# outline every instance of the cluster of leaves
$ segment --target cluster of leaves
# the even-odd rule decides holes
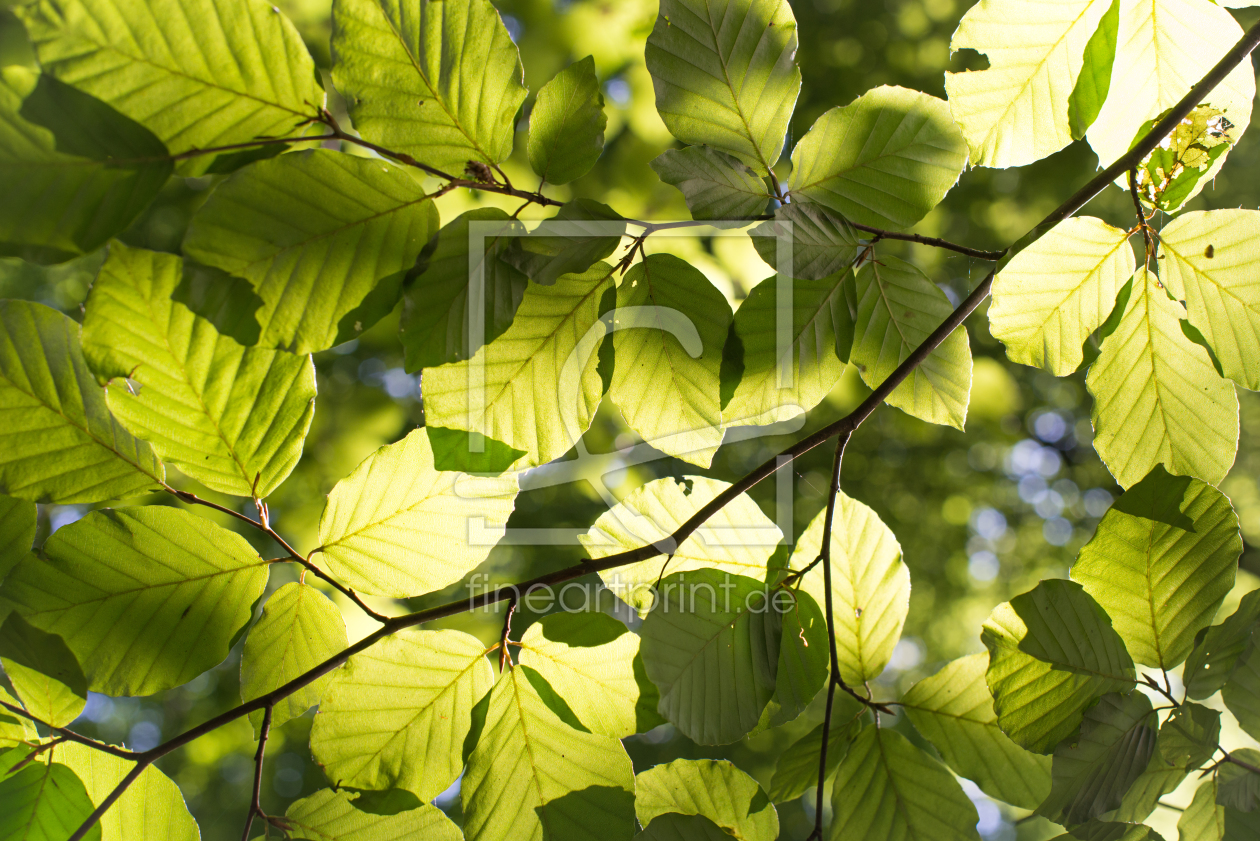
[[[954,45],[996,52],[990,70],[949,76],[950,101],[887,85],[824,113],[780,162],[800,82],[795,21],[785,0],[664,0],[645,52],[661,120],[682,145],[651,164],[687,200],[691,223],[639,222],[587,198],[569,202],[537,233],[497,209],[472,210],[441,226],[434,198],[465,187],[553,206],[542,186],[580,179],[601,155],[606,119],[593,59],[573,63],[539,91],[529,116],[527,159],[543,185],[520,191],[502,171],[526,91],[518,50],[489,0],[335,0],[331,79],[347,105],[353,134],[326,108],[311,58],[286,17],[261,0],[37,0],[19,8],[41,69],[3,68],[0,155],[17,199],[0,210],[2,251],[50,263],[109,246],[79,323],[37,303],[0,301],[1,664],[14,693],[0,695],[0,835],[27,838],[197,838],[196,824],[156,760],[215,726],[249,715],[258,738],[255,793],[245,821],[296,838],[704,838],[775,839],[778,803],[834,781],[830,838],[977,838],[977,812],[954,774],[1085,839],[1155,837],[1141,822],[1164,795],[1217,754],[1220,716],[1136,670],[1184,668],[1188,698],[1218,693],[1246,731],[1260,739],[1260,598],[1210,625],[1234,579],[1241,542],[1230,502],[1218,491],[1239,439],[1235,387],[1260,388],[1260,331],[1250,298],[1260,211],[1188,212],[1155,232],[1143,206],[1174,212],[1207,183],[1249,121],[1255,79],[1240,66],[1129,175],[1139,219],[1130,231],[1074,217],[1012,249],[996,268],[990,324],[1012,359],[1065,375],[1081,367],[1086,340],[1102,341],[1089,375],[1098,453],[1126,491],[1063,581],[1051,580],[997,608],[983,629],[984,653],[954,661],[892,702],[870,697],[906,623],[911,578],[895,536],[868,507],[838,491],[786,554],[781,531],[740,488],[699,475],[648,482],[600,517],[581,541],[593,561],[554,580],[595,572],[642,617],[636,632],[603,613],[554,614],[489,648],[466,632],[416,628],[465,604],[386,619],[359,597],[415,598],[458,582],[484,560],[511,515],[522,471],[561,458],[580,441],[606,394],[633,431],[659,451],[706,469],[729,429],[788,420],[819,405],[850,363],[883,400],[923,422],[964,426],[973,368],[966,328],[938,329],[961,312],[920,268],[879,251],[939,204],[968,164],[1018,166],[1085,136],[1104,160],[1120,157],[1240,36],[1231,17],[1206,0],[1162,0],[1158,10],[1079,0],[1057,20],[1007,14],[986,0],[965,15]],[[313,354],[359,336],[398,305],[407,369],[422,372],[426,425],[371,455],[328,494],[315,550],[300,554],[273,528],[266,500],[297,465],[316,406]],[[146,696],[186,683],[223,660],[242,636],[241,706],[148,752],[99,743],[68,730],[93,693]],[[621,740],[668,722],[698,745],[728,744],[796,719],[826,689],[827,720],[783,754],[769,791],[729,763],[681,759],[636,773]],[[735,311],[697,267],[644,245],[664,225],[743,226],[775,271]],[[1260,752],[1226,752],[1183,817],[1186,839],[1249,838],[1260,820]],[[258,518],[211,503],[272,539],[285,555],[267,560],[244,538],[174,503],[95,510],[33,549],[37,503],[96,503],[158,492],[187,505],[207,503],[166,472],[169,464],[194,483],[253,503]],[[309,744],[331,785],[272,817],[257,797],[269,730],[318,705]],[[223,175],[173,255],[112,242],[174,176]],[[351,647],[341,611],[305,579],[276,589],[254,618],[275,562],[294,562],[364,609],[381,628]],[[431,802],[458,779],[464,815],[458,827]],[[935,756],[880,720],[899,704]],[[363,153],[288,149],[332,141]],[[1140,233],[1146,246],[1140,267],[1128,241]],[[1188,20],[1172,35],[1156,13]],[[1155,710],[1139,684],[1169,701]],[[625,256],[608,263],[633,226]]]

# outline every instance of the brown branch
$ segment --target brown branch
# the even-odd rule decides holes
[[[235,707],[137,756],[137,765],[67,841],[79,841],[149,763],[240,717],[273,704],[336,669],[352,657],[402,629],[504,601],[520,591],[557,584],[597,572],[660,556],[659,544],[678,545],[727,504],[790,461],[837,435],[851,434],[982,302],[989,292],[995,273],[1015,256],[1081,207],[1149,153],[1190,111],[1260,44],[1260,23],[1256,24],[1192,90],[1149,132],[1122,157],[1102,171],[1007,250],[1006,255],[966,299],[856,409],[772,457],[726,489],[685,522],[671,536],[654,544],[579,564],[512,585],[501,586],[484,595],[385,620],[381,628],[277,689]],[[1228,760],[1260,775],[1260,769],[1228,756]]]
[[[849,221],[850,226],[859,230],[874,234],[884,239],[904,241],[953,251],[976,259],[993,262],[1001,260],[1007,250],[991,251],[976,249],[956,244],[940,238],[924,236],[918,234],[889,231]]]
[[[77,733],[67,728],[54,726],[33,715],[24,709],[0,700],[0,706],[11,712],[42,726],[64,738],[123,759],[133,760],[137,758],[138,754],[132,751],[92,739]]]
[[[258,746],[255,756],[255,772],[252,793],[252,798],[242,836],[242,841],[249,841],[249,835],[255,816],[260,817],[265,821],[269,821],[269,817],[263,810],[261,806],[261,793],[263,769],[266,745],[271,727],[273,712],[273,706],[269,705],[264,708],[263,719],[261,725]]]

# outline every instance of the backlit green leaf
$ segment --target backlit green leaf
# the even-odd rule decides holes
[[[672,134],[687,145],[706,145],[734,155],[764,174],[778,161],[801,83],[801,73],[794,60],[798,41],[794,16],[787,0],[663,0],[646,48],[646,65],[653,78],[657,110]]]
[[[326,562],[330,572],[360,592],[402,598],[432,592],[458,580],[481,563],[502,536],[518,490],[516,477],[486,478],[435,470],[430,440],[423,428],[411,432],[402,440],[379,449],[333,488],[319,523],[321,545],[315,558]]]
[[[781,631],[781,617],[763,583],[747,577],[707,568],[670,575],[661,582],[661,601],[648,615],[641,628],[641,652],[648,676],[661,692],[659,711],[686,736],[700,744],[729,744],[743,737],[756,726],[774,691]]]
[[[101,841],[200,841],[200,832],[177,785],[158,768],[150,764],[100,819]],[[92,803],[98,806],[135,765],[131,762],[74,742],[68,742],[55,748],[55,758],[73,770],[82,782]]]
[[[779,837],[779,822],[776,810],[759,784],[751,777],[728,761],[678,759],[667,764],[656,765],[637,775],[635,781],[636,789],[635,810],[641,824],[648,826],[659,816],[665,814],[699,815],[709,819],[729,835],[741,841],[772,841]]]
[[[1238,411],[1232,383],[1219,377],[1205,350],[1185,336],[1180,322],[1186,315],[1182,305],[1170,299],[1153,274],[1143,271],[1134,276],[1134,288],[1116,330],[1103,341],[1099,357],[1090,370],[1086,383],[1095,400],[1092,412],[1095,450],[1122,487],[1129,487],[1144,478],[1156,464],[1163,464],[1172,474],[1194,476],[1212,484],[1220,482],[1233,463],[1238,437]]]
[[[1070,573],[1106,611],[1136,662],[1169,671],[1189,655],[1196,634],[1210,623],[1223,600],[1233,586],[1242,544],[1236,517],[1228,499],[1215,488],[1199,480],[1171,475],[1158,464],[1147,477],[1129,489],[1104,515],[1091,541],[1082,549]]]
[[[26,757],[30,749],[19,747],[0,754],[0,838],[16,841],[65,841],[94,810],[82,782],[70,768],[63,764],[36,759],[13,774],[9,770]],[[101,841],[101,831],[98,825],[91,828],[84,837],[85,841]]]
[[[770,726],[776,727],[795,719],[806,710],[825,684],[829,673],[829,651],[826,621],[823,611],[808,592],[796,591],[790,601],[783,597],[778,597],[783,608],[782,623],[782,637],[776,676],[776,690],[770,708],[774,710],[768,721]]]
[[[1189,698],[1203,700],[1221,689],[1241,655],[1260,619],[1260,591],[1253,591],[1243,596],[1235,613],[1220,623],[1202,631],[1196,636],[1194,648],[1187,659],[1183,672],[1183,678]]]
[[[794,418],[818,405],[842,376],[853,338],[854,324],[848,298],[854,293],[852,275],[845,271],[814,281],[797,279],[781,280],[777,274],[757,284],[735,312],[732,332],[724,349],[723,396],[730,395],[723,409],[724,426],[764,425]],[[791,332],[780,346],[778,313],[791,308]],[[729,361],[738,358],[738,370],[728,370]],[[780,288],[784,290],[783,310],[779,300]]]
[[[1196,790],[1192,800],[1179,819],[1177,823],[1180,841],[1225,841],[1225,807],[1216,804],[1217,780],[1213,777],[1202,782]]]
[[[13,608],[38,628],[61,636],[82,665],[90,689],[110,695],[147,695],[187,682],[224,659],[234,638],[251,617],[252,606],[265,589],[268,568],[243,537],[187,512],[170,507],[148,506],[95,511],[53,533],[38,554],[28,555],[5,579],[0,608]]]
[[[613,341],[617,360],[609,393],[630,428],[657,450],[707,469],[723,438],[720,387],[722,353],[732,314],[725,298],[699,270],[671,254],[654,254],[629,269],[617,289],[617,309],[613,317]]]
[[[1051,841],[1164,841],[1162,836],[1149,827],[1142,824],[1093,820],[1074,828],[1069,832],[1056,837]]]
[[[971,779],[990,796],[1022,808],[1035,809],[1050,792],[1050,759],[1027,751],[1014,743],[999,729],[992,696],[985,681],[989,656],[979,653],[955,660],[935,674],[916,683],[903,697],[902,705],[914,726],[936,748],[947,765],[961,776]]]
[[[1253,631],[1250,641],[1238,660],[1222,690],[1222,698],[1243,729],[1254,738],[1260,739],[1260,632]]]
[[[1103,610],[1077,583],[1056,579],[1043,580],[1034,589],[998,606],[984,624],[981,638],[991,654],[986,680],[993,695],[999,727],[1017,744],[1036,753],[1050,753],[1058,743],[1079,730],[1083,712],[1106,693],[1130,691],[1136,679],[1132,660]]]
[[[992,334],[1005,344],[1008,357],[1013,361],[1046,369],[1058,376],[1066,376],[1081,366],[1084,340],[1105,321],[1114,308],[1117,294],[1136,268],[1132,249],[1127,243],[1127,233],[1092,217],[1076,217],[1064,220],[1002,267],[993,282],[993,301],[988,313]]]
[[[79,325],[51,308],[24,301],[0,301],[0,454],[0,493],[44,503],[92,502],[144,493],[162,486],[165,471],[149,445],[132,437],[110,414],[102,392],[82,357]]]
[[[312,586],[295,582],[284,585],[269,597],[258,623],[250,630],[241,657],[241,697],[247,702],[283,685],[323,662],[346,647],[348,643],[345,624],[340,612],[331,600]],[[302,715],[312,706],[318,704],[332,677],[326,674],[273,705],[272,726],[277,727],[289,719]],[[261,725],[261,711],[250,715],[256,728]]]
[[[505,259],[537,283],[550,286],[563,274],[588,272],[599,261],[609,257],[616,250],[625,231],[627,220],[607,205],[589,199],[577,198],[563,205],[539,230],[539,235],[519,239],[503,254]]]
[[[747,494],[738,495],[677,547],[665,539],[730,485],[723,481],[690,475],[679,480],[667,476],[632,490],[615,508],[605,512],[579,541],[594,560],[647,545],[657,546],[663,554],[649,560],[599,573],[605,584],[617,596],[643,614],[655,603],[651,587],[667,574],[702,569],[711,569],[763,580],[768,560],[783,534]]]
[[[666,813],[656,818],[642,831],[634,836],[634,841],[726,841],[733,837],[707,818],[699,815],[683,815],[676,813]]]
[[[909,742],[904,736],[890,729],[868,726],[855,740],[839,769],[833,789],[832,802],[833,817],[828,838],[837,841],[860,838],[869,841],[977,841],[977,812],[957,781],[943,765]]]
[[[618,740],[577,730],[564,723],[544,702],[525,675],[526,667],[514,667],[502,674],[491,693],[484,728],[471,755],[461,788],[465,833],[469,841],[541,841],[552,838],[576,841],[628,841],[634,833],[634,781],[632,763]]]
[[[488,0],[453,0],[413,3],[396,0],[337,0],[333,4],[332,79],[347,101],[351,118],[363,137],[460,177],[468,160],[495,164],[511,154],[516,113],[527,94],[519,55],[497,11]]]
[[[0,168],[6,187],[6,200],[0,208],[0,253],[17,254],[40,262],[57,260],[93,251],[131,223],[157,193],[174,169],[164,145],[150,132],[99,101],[49,76],[36,74],[24,67],[10,66],[0,72]]]
[[[846,106],[833,108],[822,115],[802,138],[792,153],[793,172],[790,183],[791,195],[823,204],[856,222],[883,228],[903,229],[916,223],[941,201],[956,182],[968,160],[967,142],[951,117],[949,106],[944,100],[901,87],[881,86],[869,91]]]
[[[311,751],[335,786],[383,791],[395,787],[412,791],[423,801],[431,801],[457,778],[463,766],[464,741],[472,725],[473,708],[493,684],[493,674],[483,646],[476,638],[454,630],[428,631],[404,630],[351,658],[335,676],[324,694],[311,731]]]
[[[1063,825],[1072,826],[1099,817],[1120,805],[1125,793],[1146,767],[1155,751],[1157,720],[1147,697],[1137,691],[1125,696],[1111,694],[1103,696],[1097,704],[1085,712],[1079,738],[1059,745],[1054,752],[1051,793],[1037,810],[1038,814]]]
[[[193,218],[184,242],[185,253],[195,260],[250,280],[265,304],[257,315],[262,329],[261,344],[304,354],[355,338],[391,310],[399,296],[403,276],[438,229],[438,214],[418,181],[396,164],[317,149],[283,155],[246,166],[218,187]],[[375,290],[387,286],[396,292],[374,307],[363,307]]]
[[[1043,5],[1035,0],[982,0],[967,11],[951,41],[950,51],[973,49],[988,56],[989,69],[945,74],[945,85],[952,114],[968,141],[974,165],[997,167],[1021,166],[1043,158],[1066,146],[1073,138],[1068,104],[1083,68],[1085,48],[1113,0],[1078,0]]]
[[[1116,53],[1119,22],[1120,0],[1113,0],[1085,47],[1082,66],[1068,101],[1068,114],[1071,138],[1081,139],[1096,119],[1108,95]]]
[[[130,248],[114,242],[88,297],[83,335],[84,355],[98,376],[113,379],[106,389],[107,404],[124,425],[151,443],[159,455],[211,489],[240,496],[266,497],[286,478],[299,459],[314,412],[316,388],[314,367],[309,357],[255,347],[244,347],[218,332],[212,324],[171,299],[184,271],[178,256]]]
[[[791,801],[817,786],[823,724],[819,725],[785,750],[779,757],[771,783],[769,796],[776,804]],[[846,755],[851,741],[859,732],[863,723],[862,718],[866,708],[850,696],[837,691],[834,701],[826,762],[826,777],[830,777]]]
[[[831,544],[833,619],[841,677],[851,686],[859,686],[879,676],[889,661],[906,619],[909,606],[910,574],[901,557],[901,548],[892,532],[869,507],[841,493],[836,498]],[[791,570],[803,570],[820,556],[826,513],[825,507],[810,523],[798,540],[790,561]],[[826,598],[823,567],[819,564],[803,577],[801,586],[825,612]]]
[[[1256,247],[1260,232],[1260,212],[1233,209],[1188,213],[1171,221],[1160,232],[1160,252],[1164,256],[1162,280],[1174,295],[1185,302],[1188,319],[1203,335],[1212,349],[1226,376],[1248,389],[1260,389],[1260,296],[1255,289],[1254,279],[1260,266],[1260,250]]]
[[[519,664],[535,669],[567,703],[590,732],[618,738],[644,732],[664,722],[656,709],[659,698],[656,688],[648,681],[642,659],[639,654],[640,639],[619,621],[603,613],[562,613],[550,614],[530,627],[521,638]]]
[[[851,266],[863,250],[858,233],[842,216],[818,205],[793,203],[776,208],[774,219],[752,229],[749,234],[758,253],[769,266],[796,279],[816,280],[835,275]],[[779,249],[782,242],[785,252],[790,240],[791,260],[787,261],[785,253],[783,265],[779,265]]]
[[[1249,769],[1233,763],[1222,763],[1218,770],[1218,784],[1216,796],[1217,803],[1233,809],[1249,812],[1260,809],[1260,776]],[[1242,748],[1231,751],[1231,756],[1254,767],[1260,767],[1260,752],[1252,748]]]
[[[1142,772],[1124,794],[1119,807],[1102,816],[1111,821],[1134,822],[1145,820],[1155,809],[1163,796],[1172,793],[1191,772],[1199,768],[1215,753],[1220,733],[1220,713],[1190,702],[1186,702],[1171,713],[1160,728],[1156,744],[1157,749]]]
[[[602,151],[607,118],[603,110],[604,103],[592,55],[565,68],[540,89],[530,115],[528,146],[528,156],[531,167],[546,183],[563,184],[580,177],[590,170]]]
[[[0,495],[0,580],[31,548],[37,532],[37,508],[34,502]]]
[[[289,838],[316,841],[394,841],[405,838],[423,838],[427,841],[463,841],[463,836],[458,827],[433,804],[388,815],[371,814],[355,807],[362,797],[347,792],[322,789],[309,796],[291,804],[285,813],[284,820]]]
[[[881,256],[878,260],[865,263],[857,272],[857,295],[856,324],[851,359],[865,383],[873,388],[883,382],[950,314],[953,308],[945,294],[915,267],[895,258]],[[959,326],[890,395],[886,402],[922,420],[963,429],[970,396],[972,362],[966,327]]]
[[[35,743],[39,738],[35,725],[27,718],[0,706],[0,752],[23,743]],[[21,708],[20,702],[6,691],[0,687],[0,701]]]
[[[521,272],[500,258],[512,241],[510,234],[524,231],[523,227],[498,208],[478,208],[462,214],[439,231],[432,254],[420,256],[416,269],[420,273],[404,287],[400,330],[407,370],[411,371],[466,359],[485,343],[493,341],[510,326],[529,281]],[[480,342],[474,345],[470,324],[470,308],[475,302],[469,294],[476,283],[481,283],[484,320]],[[470,249],[475,238],[482,238],[484,258],[479,259]],[[489,234],[485,229],[502,230],[502,235]]]
[[[141,7],[125,0],[41,0],[20,10],[44,71],[104,101],[153,132],[174,153],[299,134],[298,125],[316,114],[325,99],[311,58],[294,26],[265,0],[152,0]],[[192,176],[206,172],[217,160],[210,155],[188,159],[179,170]]]
[[[83,711],[87,696],[87,682],[79,663],[62,638],[42,631],[31,625],[18,613],[10,613],[0,627],[0,664],[26,710],[44,722],[55,727],[67,727]]]
[[[681,190],[694,219],[715,221],[745,219],[760,215],[765,211],[770,195],[763,178],[736,157],[707,146],[690,146],[680,150],[667,150],[649,164],[662,181]]]
[[[517,468],[546,463],[566,453],[589,426],[605,390],[598,369],[598,350],[606,332],[601,305],[606,291],[614,286],[609,265],[597,262],[586,274],[561,276],[552,286],[529,285],[511,327],[494,341],[478,350],[472,360],[423,369],[426,424],[445,428],[475,431],[525,452]]]

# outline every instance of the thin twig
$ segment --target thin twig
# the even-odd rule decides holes
[[[662,541],[595,560],[587,561],[517,584],[501,586],[480,596],[388,619],[381,628],[276,689],[226,711],[137,756],[137,764],[67,841],[80,841],[131,782],[153,761],[240,717],[277,702],[344,664],[348,659],[402,629],[498,603],[521,591],[558,584],[589,574],[643,561],[662,554],[656,545],[668,540],[677,545],[733,500],[799,456],[838,434],[851,433],[970,315],[989,293],[995,271],[1062,221],[1075,213],[1099,192],[1142,159],[1260,43],[1260,23],[1256,24],[1192,90],[1146,135],[1114,163],[1102,171],[1008,249],[1002,260],[955,310],[852,412],[815,432],[766,461],[724,490]],[[1231,762],[1260,775],[1260,769],[1230,757]]]
[[[828,635],[831,679],[828,683],[827,697],[821,739],[814,829],[809,838],[817,841],[822,835],[824,785],[825,781],[828,744],[836,685],[847,688],[839,674],[839,663],[833,611],[833,598],[831,582],[830,548],[836,501],[839,491],[841,470],[844,450],[850,436],[848,432],[838,435],[834,456],[819,557],[823,568],[826,622]]]
[[[517,601],[515,596],[510,599],[500,637],[499,671],[502,673],[507,663],[509,655],[508,648],[511,625],[512,618],[517,606]]]
[[[918,234],[889,231],[861,224],[850,222],[850,226],[859,230],[876,235],[884,239],[905,241],[953,251],[980,260],[994,262],[1001,260],[1007,250],[991,251],[976,249],[956,244],[940,238],[925,236]]]
[[[1156,801],[1156,805],[1159,807],[1181,813],[1185,811],[1185,807],[1180,807],[1166,802],[1161,799]]]
[[[1225,754],[1223,761],[1240,767],[1254,774],[1260,775],[1260,768],[1245,761],[1237,758],[1232,754],[1222,748]]]
[[[77,733],[67,728],[54,726],[30,713],[24,709],[0,700],[0,706],[15,714],[23,717],[42,726],[64,738],[123,759],[132,760],[136,759],[138,754],[132,751],[92,739]]]
[[[1143,674],[1143,680],[1137,682],[1154,690],[1164,696],[1170,701],[1174,708],[1182,706],[1170,691],[1160,686],[1156,680],[1149,675]]]
[[[269,817],[263,810],[261,806],[261,793],[263,769],[266,745],[271,727],[273,712],[273,706],[269,705],[264,709],[259,738],[258,746],[255,756],[255,772],[252,793],[252,797],[242,836],[242,841],[249,841],[249,835],[255,816],[260,817],[265,821],[269,821]]]

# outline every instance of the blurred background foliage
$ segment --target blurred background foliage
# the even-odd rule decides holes
[[[966,432],[921,423],[894,409],[881,408],[848,445],[842,480],[847,493],[871,506],[897,534],[912,575],[911,609],[904,636],[874,693],[890,697],[953,658],[980,649],[979,625],[995,605],[1049,577],[1061,577],[1119,490],[1092,450],[1085,370],[1063,379],[1009,362],[988,331],[983,307],[967,323],[977,364]],[[674,143],[656,113],[642,48],[656,15],[656,0],[495,0],[522,54],[528,86],[535,91],[568,63],[593,53],[609,116],[604,155],[590,175],[551,192],[558,198],[590,196],[638,219],[688,219],[680,193],[660,182],[647,163]],[[967,0],[790,0],[798,22],[803,86],[786,149],[825,111],[884,83],[944,96],[943,71],[984,68],[988,61],[970,50],[950,56],[948,45]],[[364,457],[424,422],[418,378],[403,371],[396,312],[356,341],[316,355],[320,397],[302,462],[269,501],[273,523],[302,551],[312,549],[325,494]],[[1000,248],[1017,238],[1091,176],[1099,161],[1080,141],[1039,163],[1017,170],[973,169],[915,230],[980,248]],[[554,471],[539,470],[518,499],[509,527],[585,531],[613,499],[654,478],[695,472],[695,468],[665,457],[643,462],[644,448],[606,402],[584,440],[588,456],[574,468],[582,480],[550,485]],[[239,645],[226,662],[183,687],[149,698],[91,698],[80,724],[84,732],[143,750],[239,702]],[[243,718],[161,762],[182,789],[207,841],[236,838],[251,784],[252,731]],[[728,757],[767,785],[779,752],[821,721],[821,697],[799,720],[727,748],[698,747],[667,725],[626,741],[637,770],[678,757]],[[1246,544],[1239,581],[1220,614],[1231,613],[1241,594],[1260,585],[1260,399],[1240,390],[1243,435],[1236,465],[1222,486],[1237,508]],[[699,237],[685,233],[649,239],[649,250],[674,252],[695,264],[736,304],[770,272],[744,237]],[[0,296],[38,300],[77,317],[102,253],[46,268],[0,258]],[[408,603],[378,600],[377,609],[392,614],[467,596],[470,582],[521,580],[579,559],[578,545],[518,546],[508,539],[463,583]],[[327,784],[306,748],[311,713],[273,732],[263,791],[267,811],[281,814],[288,802]],[[797,431],[729,444],[718,453],[709,475],[731,481],[797,438],[853,407],[868,393],[851,370]],[[216,182],[211,178],[173,179],[153,206],[120,238],[132,245],[176,252],[191,214]],[[751,491],[767,513],[798,534],[823,506],[832,449],[823,447],[799,460],[785,476],[793,503],[780,513],[773,478]],[[1192,202],[1189,209],[1260,206],[1260,142],[1244,137],[1218,181]],[[915,261],[957,302],[984,274],[988,265],[948,252],[892,243],[879,248]],[[967,786],[979,808],[981,834],[988,839],[1042,839],[1054,833],[1043,820],[1027,821]],[[327,80],[330,0],[274,0],[297,24]],[[8,9],[0,10],[0,64],[35,64],[20,24]],[[1111,187],[1083,211],[1127,228],[1133,215],[1128,195]],[[467,630],[491,643],[502,628],[502,616],[492,612],[468,614],[433,624]],[[506,197],[452,192],[438,201],[443,221],[483,203],[516,210]],[[812,824],[812,798],[780,807],[784,839],[804,838]],[[41,506],[41,539],[85,513],[84,506]],[[507,173],[518,183],[532,185],[521,134]],[[343,602],[352,641],[375,626]],[[1150,821],[1173,839],[1176,813],[1160,809]],[[275,566],[272,589],[295,577],[288,565]],[[538,617],[522,610],[513,621],[516,636]],[[1244,28],[1256,22],[1260,9],[1234,10]],[[452,812],[460,808],[454,787],[437,802]],[[1225,748],[1240,738],[1228,713]],[[1192,784],[1165,799],[1187,804]],[[282,553],[247,534],[269,558]],[[333,111],[345,112],[328,83]],[[531,206],[522,218],[549,216]],[[224,504],[241,503],[197,489]],[[599,607],[615,610],[606,592]]]

